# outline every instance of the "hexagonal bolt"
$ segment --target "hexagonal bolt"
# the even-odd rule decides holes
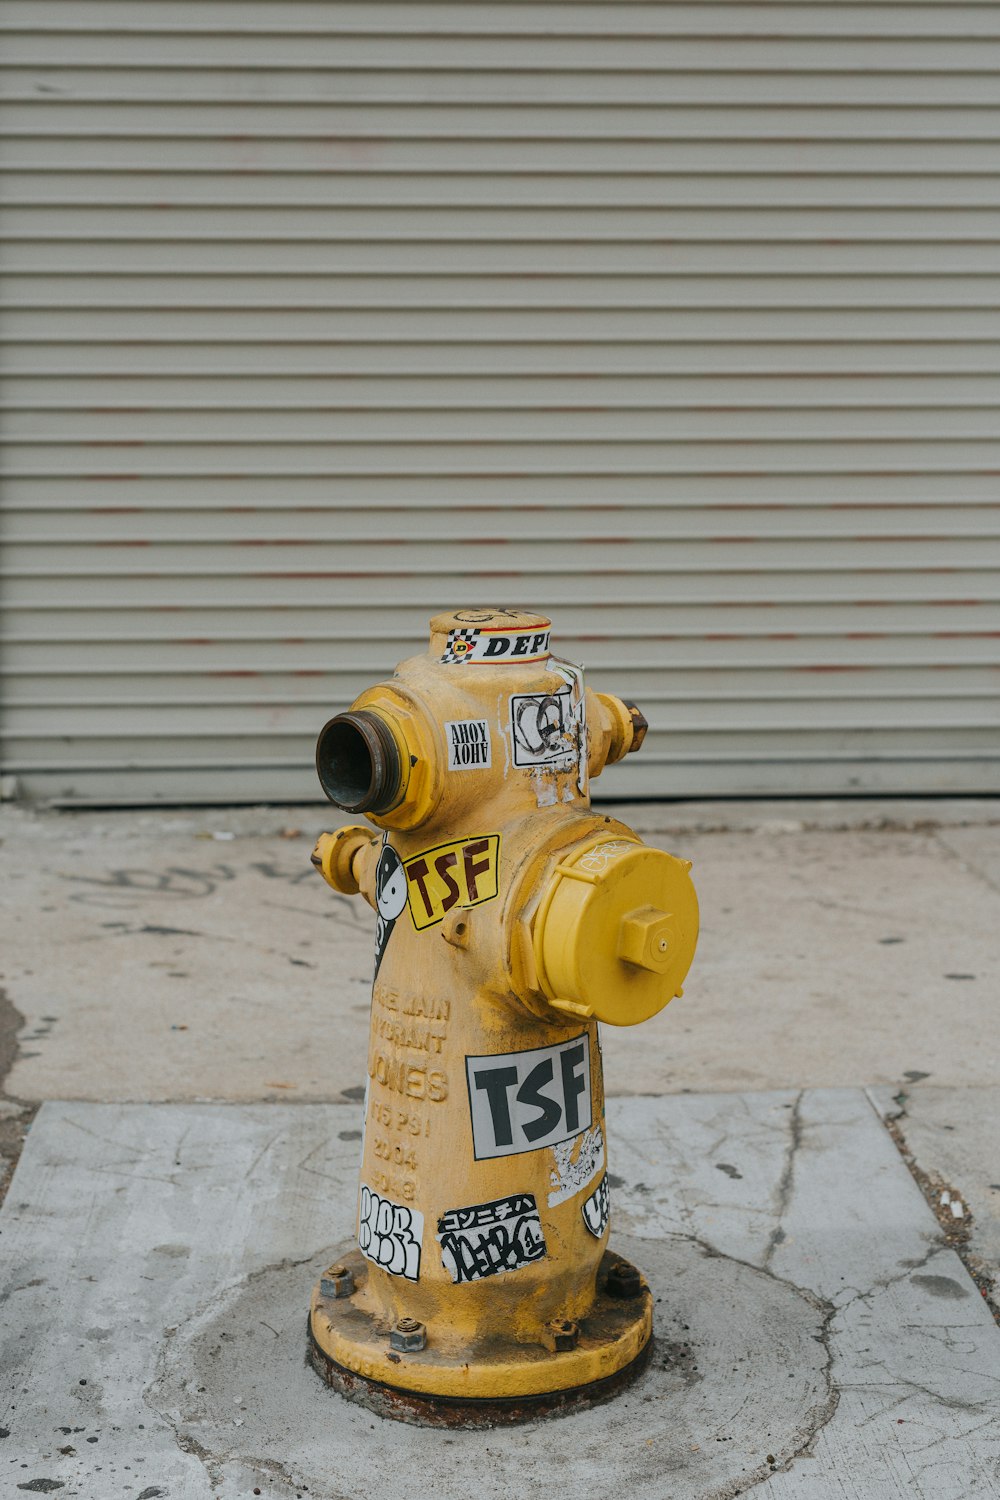
[[[575,1348],[579,1339],[579,1325],[574,1321],[566,1319],[559,1319],[549,1323],[547,1329],[547,1343],[554,1352],[568,1352]]]
[[[398,1320],[390,1332],[390,1346],[392,1350],[400,1352],[415,1352],[424,1349],[426,1342],[426,1326],[416,1319],[405,1317]]]
[[[329,1267],[320,1277],[320,1291],[322,1296],[337,1299],[348,1297],[354,1293],[354,1280],[352,1271],[341,1263]]]
[[[626,1262],[620,1261],[612,1265],[608,1273],[606,1290],[609,1296],[621,1299],[634,1299],[642,1293],[642,1279],[638,1269]]]

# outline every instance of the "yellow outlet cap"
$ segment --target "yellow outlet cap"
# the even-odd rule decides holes
[[[591,840],[564,857],[553,872],[534,923],[534,951],[541,989],[558,1010],[592,1014],[597,1020],[616,1025],[634,1025],[654,1015],[679,993],[692,962],[698,937],[698,903],[687,862],[633,840],[605,835]]]

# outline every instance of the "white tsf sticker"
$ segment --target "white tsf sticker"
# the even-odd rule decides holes
[[[448,770],[456,770],[491,767],[491,740],[489,723],[485,720],[445,721],[444,728],[448,746]]]
[[[419,1277],[424,1220],[421,1212],[407,1206],[395,1204],[362,1184],[360,1190],[358,1240],[359,1248],[365,1257],[391,1274],[416,1282]]]
[[[513,1155],[556,1145],[590,1129],[592,1116],[589,1034],[584,1033],[558,1045],[507,1054],[466,1057],[466,1064],[475,1158],[479,1160]]]

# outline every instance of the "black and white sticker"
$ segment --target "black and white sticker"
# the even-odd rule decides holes
[[[510,730],[513,763],[516,767],[531,769],[541,767],[566,771],[579,765],[582,780],[587,756],[584,689],[581,669],[552,661],[549,670],[563,679],[563,685],[549,693],[515,694],[510,699]]]
[[[536,1201],[532,1194],[521,1193],[482,1204],[447,1211],[438,1221],[438,1239],[441,1245],[442,1262],[455,1283],[469,1282],[521,1268],[545,1257],[546,1248]]]
[[[512,1053],[466,1057],[466,1065],[475,1158],[479,1160],[514,1155],[555,1145],[590,1129],[592,1118],[590,1051],[587,1032],[553,1046]]]
[[[445,721],[444,728],[448,746],[448,770],[458,770],[492,767],[491,753],[492,749],[489,724],[487,720],[463,720],[459,721]]]
[[[386,832],[376,868],[375,882],[377,915],[374,976],[377,976],[388,941],[397,920],[407,906],[408,882],[402,863],[396,851],[388,842],[388,832]]]
[[[421,1212],[408,1206],[395,1204],[362,1184],[360,1190],[358,1242],[362,1254],[369,1260],[391,1274],[416,1282],[419,1277],[424,1220]]]
[[[600,1182],[592,1195],[586,1199],[582,1206],[582,1214],[585,1226],[596,1238],[601,1238],[607,1227],[610,1215],[610,1192],[606,1174]]]

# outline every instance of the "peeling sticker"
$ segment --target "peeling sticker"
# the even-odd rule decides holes
[[[497,898],[500,834],[470,836],[433,847],[409,858],[404,863],[408,902],[414,927],[419,930],[435,925],[454,907],[469,908]]]
[[[469,1282],[526,1266],[545,1258],[546,1248],[535,1197],[527,1193],[520,1193],[479,1205],[450,1210],[439,1219],[437,1237],[441,1245],[442,1261],[455,1283]]]
[[[548,1196],[548,1206],[553,1207],[580,1192],[604,1169],[605,1145],[600,1124],[573,1140],[553,1146],[554,1165],[550,1178],[552,1189]]]
[[[597,1238],[601,1238],[607,1228],[610,1216],[610,1192],[607,1176],[605,1174],[592,1195],[583,1202],[581,1211],[586,1228]]]
[[[511,631],[504,627],[482,627],[464,626],[451,629],[448,633],[446,648],[440,660],[444,664],[466,663],[476,665],[507,662],[513,660],[522,663],[545,661],[549,655],[549,629],[530,629],[526,631]]]
[[[393,1203],[362,1183],[360,1191],[358,1246],[366,1258],[391,1274],[416,1282],[419,1277],[424,1220],[421,1211]]]
[[[444,721],[444,729],[448,747],[448,770],[462,770],[474,768],[490,768],[492,763],[490,727],[487,720],[463,720],[459,721]]]
[[[479,1160],[514,1155],[555,1145],[590,1129],[592,1116],[589,1034],[583,1034],[552,1046],[511,1053],[466,1057],[466,1066],[475,1159]]]

